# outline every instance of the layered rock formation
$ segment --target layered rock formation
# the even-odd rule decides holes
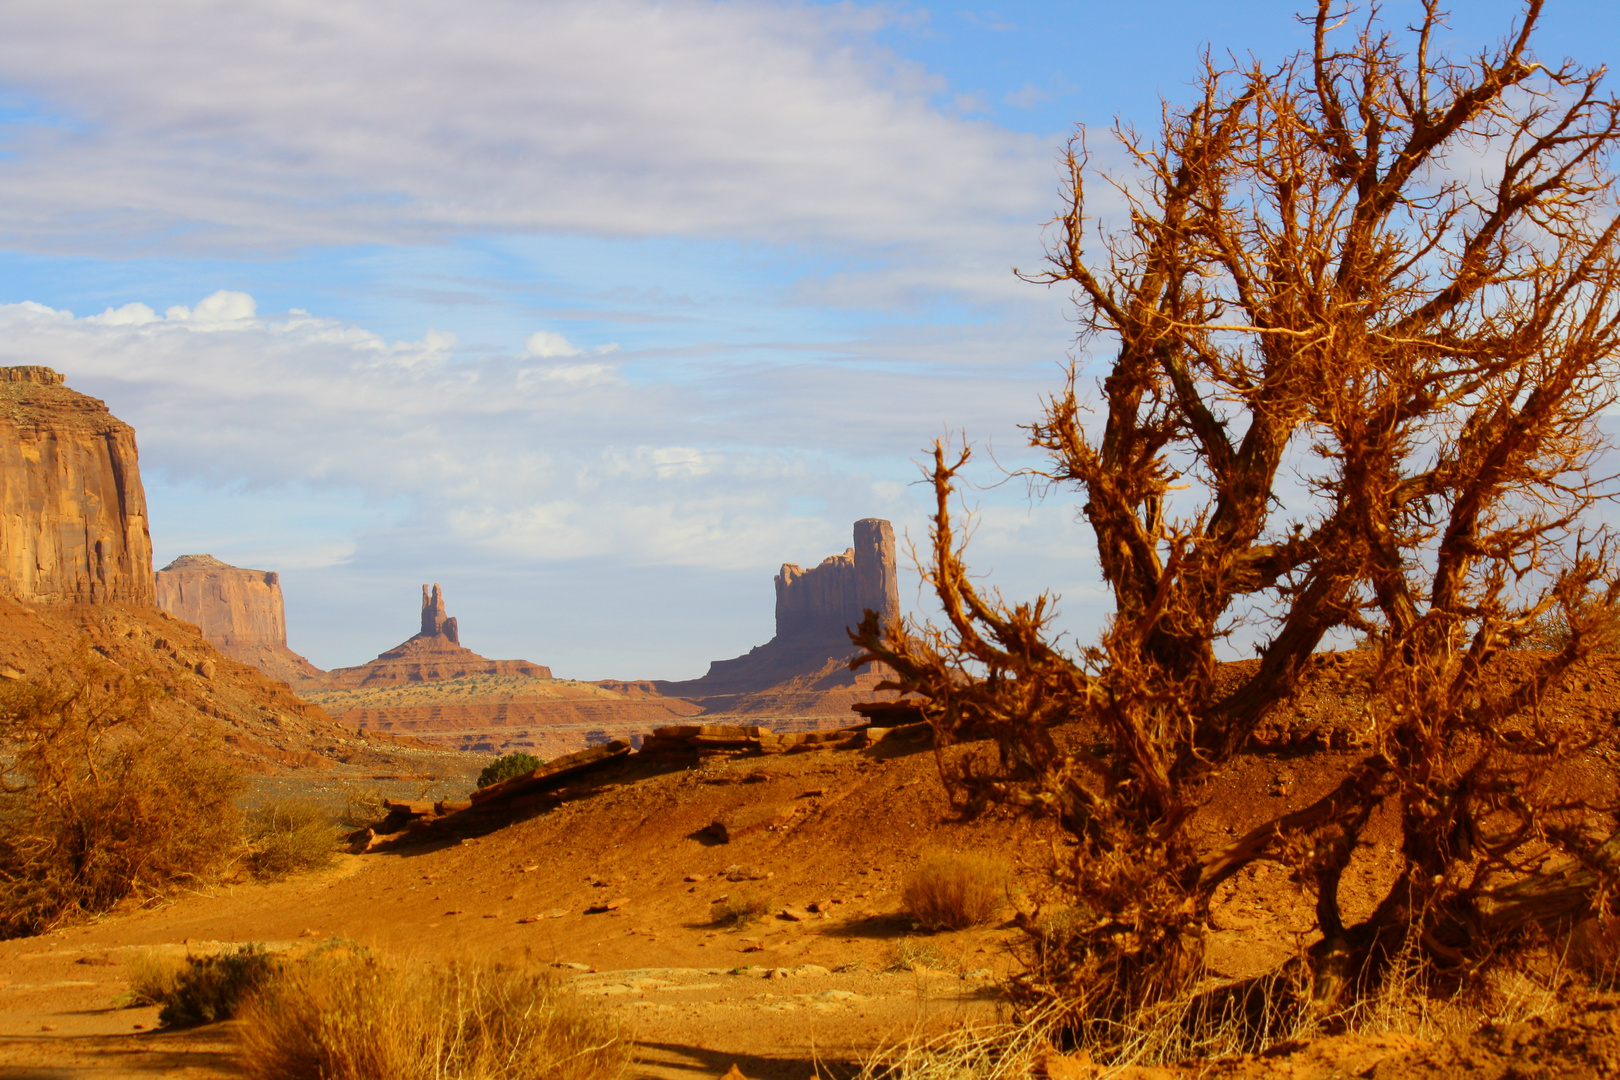
[[[329,671],[319,682],[319,686],[336,689],[369,687],[461,679],[476,676],[526,676],[543,679],[552,678],[549,668],[522,660],[493,660],[483,657],[460,645],[457,620],[446,616],[442,592],[438,583],[430,587],[423,585],[421,628],[419,633],[365,665]]]
[[[206,638],[224,654],[295,686],[321,676],[322,671],[287,646],[283,597],[276,572],[233,567],[205,553],[179,556],[155,575],[156,603],[160,608],[199,627]]]
[[[103,402],[66,388],[63,376],[47,367],[0,367],[0,594],[27,603],[90,602],[147,605],[153,604],[152,552],[134,430],[111,415]]]
[[[772,640],[735,659],[712,662],[706,675],[698,680],[655,683],[661,692],[698,701],[710,713],[742,710],[747,712],[842,713],[856,700],[873,700],[871,689],[880,679],[878,672],[848,672],[846,662],[856,651],[847,635],[869,609],[886,621],[899,617],[895,539],[889,521],[865,518],[854,523],[852,547],[808,570],[786,563],[775,577],[776,633]]]

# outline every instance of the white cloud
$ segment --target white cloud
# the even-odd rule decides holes
[[[137,429],[144,468],[176,482],[230,489],[348,491],[375,502],[406,499],[430,530],[419,541],[540,561],[585,557],[710,567],[771,566],[821,532],[839,533],[854,517],[910,513],[910,462],[947,416],[1004,428],[1026,417],[1037,387],[1011,373],[973,389],[971,410],[960,378],[874,364],[830,374],[811,364],[756,365],[682,360],[679,383],[627,378],[614,365],[581,357],[471,357],[453,352],[454,336],[430,331],[417,340],[390,342],[361,327],[305,313],[262,315],[247,294],[220,292],[162,318],[136,302],[83,319],[33,303],[0,306],[1,363],[45,363],[65,373],[70,386],[99,397]],[[807,498],[829,509],[810,523],[794,507]]]
[[[193,309],[179,304],[166,309],[165,318],[170,321],[195,323],[199,328],[254,319],[256,312],[256,303],[250,295],[240,292],[225,290],[219,290],[200,301]],[[127,305],[119,311],[127,311],[133,308],[145,309],[139,315],[141,322],[152,321],[144,317],[152,311],[144,305]]]
[[[134,302],[115,309],[110,307],[98,316],[90,317],[87,321],[111,326],[142,325],[156,321],[160,318],[151,307],[142,303]]]
[[[531,230],[617,236],[688,235],[799,243],[914,247],[950,261],[995,252],[998,275],[1009,251],[1049,209],[1051,149],[1039,139],[941,113],[929,102],[943,84],[870,42],[882,13],[835,6],[683,0],[469,0],[449,6],[432,0],[267,0],[257,3],[12,0],[0,40],[0,85],[62,121],[11,125],[0,173],[0,238],[43,250],[250,252],[318,244],[421,241],[454,235]]]
[[[548,331],[537,331],[527,338],[525,344],[526,355],[541,358],[571,357],[579,355],[582,351],[560,334]]]

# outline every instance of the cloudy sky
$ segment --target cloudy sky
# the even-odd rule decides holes
[[[1056,208],[1058,149],[1077,122],[1102,132],[1115,115],[1152,126],[1161,95],[1179,101],[1203,46],[1278,59],[1305,43],[1294,2],[1025,2],[991,8],[853,3],[512,0],[9,0],[0,48],[0,363],[49,363],[137,428],[158,565],[189,551],[283,572],[291,645],[325,668],[362,662],[414,632],[420,583],[442,581],[466,644],[490,656],[531,658],[568,677],[689,677],[770,637],[774,569],[844,550],[855,518],[880,515],[920,542],[928,508],[915,465],[935,435],[963,431],[1008,467],[1023,461],[1020,432],[1072,349],[1066,294],[1017,282],[1011,269],[1040,264],[1042,224]],[[1065,626],[1088,638],[1097,624],[1096,579],[1071,499],[1032,504],[983,457],[975,562],[1011,597],[1053,587],[1064,595]],[[1599,0],[1553,0],[1539,52],[1601,65],[1620,56],[1620,14]],[[1472,51],[1504,30],[1515,5],[1477,0],[1459,7],[1449,47]],[[1388,2],[1390,23],[1410,21],[1417,3]]]

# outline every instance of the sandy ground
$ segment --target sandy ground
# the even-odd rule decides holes
[[[1006,947],[1021,935],[1009,922],[937,936],[917,931],[901,909],[900,892],[905,876],[934,849],[977,850],[1006,858],[1017,874],[1011,901],[1026,908],[1049,900],[1043,869],[1058,838],[1047,825],[997,812],[965,824],[953,819],[925,741],[888,740],[873,749],[756,757],[656,760],[634,756],[578,789],[559,807],[478,835],[339,860],[330,870],[277,883],[226,885],[150,909],[131,908],[35,938],[0,942],[0,1080],[82,1077],[226,1077],[240,1074],[229,1023],[186,1032],[154,1031],[154,1009],[114,1009],[136,950],[208,951],[252,941],[283,949],[337,939],[405,959],[500,958],[547,969],[631,1023],[642,1051],[634,1075],[660,1078],[717,1076],[735,1063],[754,1080],[805,1080],[813,1074],[843,1076],[862,1055],[917,1033],[1006,1017],[998,983],[1017,963]],[[1566,1075],[1529,1069],[1538,1053],[1561,1068],[1583,1053],[1605,1062],[1615,1014],[1595,1005],[1575,1027],[1423,1044],[1404,1036],[1283,1048],[1268,1057],[1206,1063],[1176,1075],[1430,1077],[1473,1074],[1458,1062],[1472,1054],[1482,1075]],[[1310,906],[1279,867],[1262,863],[1241,874],[1218,899],[1208,951],[1215,974],[1236,978],[1269,969],[1313,940]],[[1305,805],[1336,783],[1352,754],[1301,750],[1243,757],[1211,788],[1194,832],[1212,844],[1283,810]],[[1389,877],[1390,822],[1382,823],[1357,854],[1342,892],[1348,915],[1372,903]],[[259,795],[300,796],[336,804],[344,787],[362,779],[322,770],[261,779]],[[746,888],[766,893],[773,915],[739,930],[714,924],[714,901]],[[769,809],[779,826],[719,844],[707,828],[719,815]],[[1581,785],[1615,786],[1614,769],[1600,752],[1574,763],[1569,776]]]

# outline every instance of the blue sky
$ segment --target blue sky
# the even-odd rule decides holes
[[[158,563],[192,551],[283,573],[291,645],[324,667],[360,663],[413,631],[421,582],[442,581],[467,643],[487,655],[532,658],[570,677],[689,677],[770,637],[773,571],[843,550],[854,518],[883,515],[920,542],[928,508],[914,465],[935,435],[961,430],[1008,466],[1023,461],[1019,434],[1073,346],[1064,293],[1017,283],[1010,268],[1040,263],[1041,225],[1056,207],[1058,148],[1078,121],[1099,148],[1116,114],[1152,129],[1160,96],[1183,96],[1202,48],[1276,60],[1305,43],[1291,3],[1004,4],[991,8],[795,3],[262,0],[243,4],[15,1],[0,59],[0,363],[50,363],[138,428]],[[1069,630],[1089,638],[1100,612],[1086,537],[1064,497],[1033,505],[1013,483],[980,491],[975,560],[1010,597],[1057,588]],[[1618,52],[1620,21],[1610,4],[1549,4],[1539,53],[1603,65]],[[1489,1],[1461,9],[1446,46],[1474,51],[1503,32],[1516,7]],[[1412,19],[1417,3],[1388,3],[1389,23]]]

